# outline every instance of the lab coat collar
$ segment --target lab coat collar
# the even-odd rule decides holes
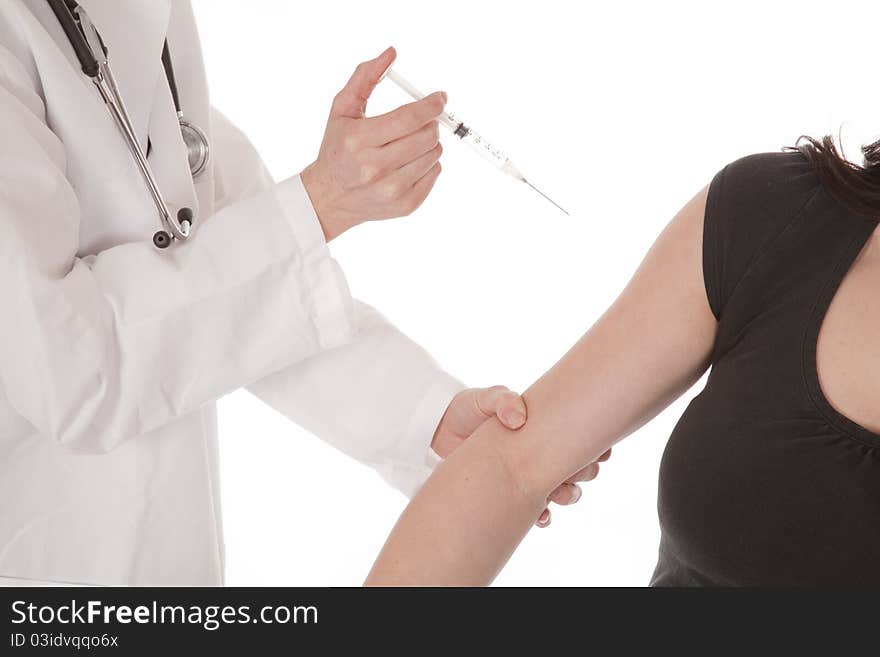
[[[168,27],[171,8],[169,0],[78,0],[100,33],[108,49],[110,63],[141,145],[145,150],[150,117],[157,85],[164,77],[161,61],[161,55]]]

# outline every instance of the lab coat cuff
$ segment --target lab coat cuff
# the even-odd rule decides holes
[[[454,396],[466,388],[462,383],[445,372],[439,372],[437,377],[432,381],[412,415],[408,429],[404,437],[405,444],[401,445],[400,461],[425,470],[426,476],[442,460],[431,450],[431,443],[436,430]]]
[[[331,257],[321,225],[300,177],[296,175],[276,185],[275,191],[279,204],[291,227],[302,258],[302,274],[310,292],[307,301],[319,344],[322,349],[329,349],[346,343],[355,332],[354,303],[344,274],[336,261]]]

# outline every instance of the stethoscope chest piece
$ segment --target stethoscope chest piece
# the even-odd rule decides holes
[[[193,178],[197,177],[204,172],[210,159],[210,150],[207,136],[202,129],[178,115],[179,123],[182,137],[187,150],[187,154],[190,171]]]
[[[196,125],[186,119],[181,108],[181,104],[168,45],[167,40],[163,47],[162,60],[177,116],[182,138],[187,150],[187,155],[190,171],[193,178],[201,174],[206,168],[210,158],[209,142],[206,133]]]

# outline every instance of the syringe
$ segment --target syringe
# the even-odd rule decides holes
[[[503,172],[525,183],[567,215],[567,211],[531,183],[502,151],[493,145],[450,112],[445,112],[438,117],[440,122],[452,131],[454,135],[458,137]],[[394,70],[390,68],[382,76],[391,80],[404,91],[416,100],[422,99],[425,95]]]

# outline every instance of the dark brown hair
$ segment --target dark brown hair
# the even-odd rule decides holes
[[[851,162],[842,155],[831,136],[826,136],[820,139],[807,136],[801,136],[794,147],[789,147],[785,150],[798,151],[809,161],[820,180],[829,193],[850,210],[861,215],[880,216],[880,140],[861,147],[864,163],[858,164]]]

